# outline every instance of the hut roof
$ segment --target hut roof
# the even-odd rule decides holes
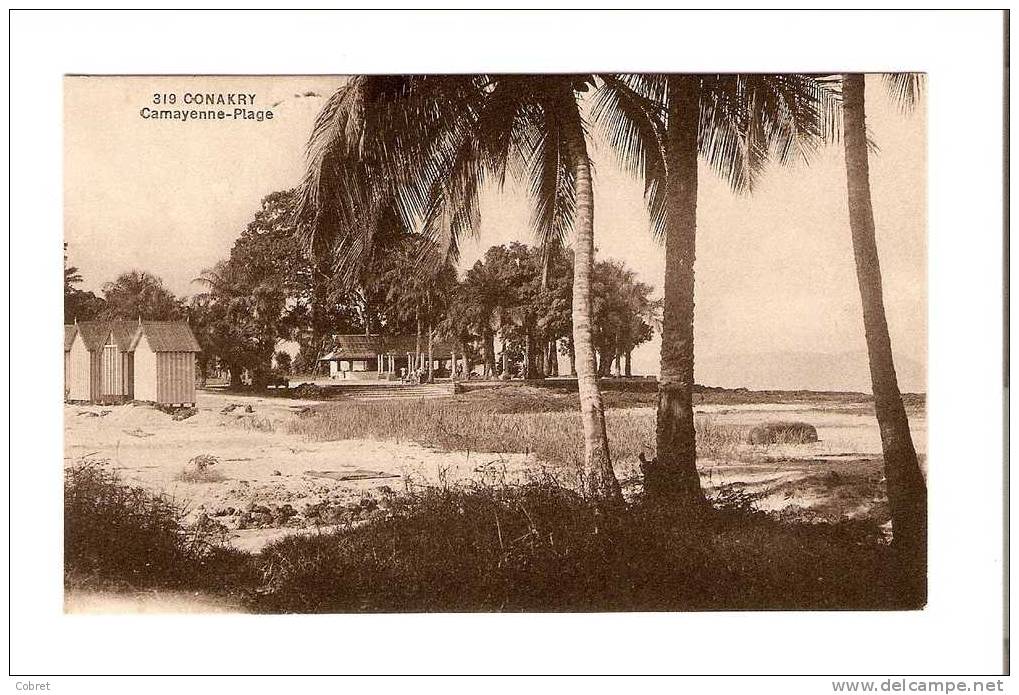
[[[77,330],[81,335],[88,350],[92,351],[101,350],[106,341],[112,334],[113,341],[122,353],[133,349],[134,335],[138,329],[137,321],[121,320],[110,320],[108,321],[86,321],[77,323]],[[65,341],[67,338],[67,332],[65,328]],[[73,343],[73,333],[71,339]]]
[[[356,359],[372,359],[381,354],[392,354],[401,355],[409,352],[413,353],[417,351],[417,336],[386,336],[357,334],[359,335],[337,335],[332,337],[332,350],[319,360]],[[433,340],[433,354],[440,358],[450,356],[453,347],[443,341]],[[427,350],[427,339],[423,337],[421,343],[422,352]]]
[[[135,348],[142,335],[147,338],[150,348],[155,352],[201,352],[201,348],[190,328],[184,321],[143,321],[131,343],[131,351]],[[139,327],[136,323],[136,329]]]
[[[187,324],[181,321],[165,321],[110,320],[78,322],[75,326],[65,326],[65,349],[69,349],[74,337],[75,330],[80,333],[88,351],[101,350],[110,336],[121,352],[130,352],[134,350],[142,333],[146,336],[153,352],[200,352],[201,348]]]

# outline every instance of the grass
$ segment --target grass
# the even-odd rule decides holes
[[[819,523],[804,523],[793,516],[757,512],[751,496],[737,486],[721,487],[714,508],[694,518],[646,505],[639,498],[617,511],[595,510],[553,476],[521,486],[494,485],[446,486],[377,497],[363,513],[338,519],[340,530],[284,538],[255,556],[223,547],[224,529],[208,518],[185,524],[186,511],[169,498],[126,486],[100,462],[90,461],[68,468],[65,481],[65,585],[76,588],[148,587],[222,593],[241,597],[247,609],[262,612],[584,611],[629,610],[868,609],[915,607],[900,595],[892,572],[894,557],[874,519],[853,521],[837,518],[841,507],[882,493],[880,467],[849,475],[825,469],[782,490],[795,499],[822,487],[834,502],[817,510]],[[245,416],[238,425],[257,431],[281,430],[319,440],[370,439],[412,441],[442,449],[505,453],[533,453],[544,462],[574,470],[581,451],[580,423],[570,394],[534,393],[528,386],[424,401],[329,402],[285,420]],[[631,461],[654,446],[654,410],[616,407],[606,412],[615,461]],[[759,456],[768,446],[746,446],[750,428],[699,417],[695,420],[700,456],[721,461]],[[186,470],[204,478],[217,461],[208,455],[192,460]]]
[[[630,611],[776,609],[871,609],[903,606],[890,573],[890,549],[880,542],[877,527],[865,523],[811,524],[786,523],[748,509],[738,500],[693,519],[637,503],[615,512],[598,512],[568,491],[547,484],[518,487],[431,490],[390,507],[388,517],[358,527],[311,537],[287,537],[262,551],[263,586],[251,606],[259,612],[311,612]]]
[[[731,490],[714,509],[690,517],[637,502],[618,509],[598,510],[570,491],[549,481],[518,486],[435,487],[416,494],[387,494],[364,520],[319,535],[286,537],[255,555],[224,548],[222,531],[206,518],[189,527],[174,500],[125,485],[100,462],[88,461],[68,468],[65,480],[65,584],[68,588],[185,590],[238,597],[245,609],[267,613],[532,611],[644,611],[774,609],[878,609],[911,607],[898,591],[892,572],[893,558],[875,523],[858,521],[812,524],[792,522],[754,511],[746,495]]]
[[[272,431],[278,428],[319,441],[362,439],[415,442],[423,445],[451,451],[534,454],[541,462],[555,466],[577,467],[583,448],[580,414],[572,411],[518,412],[512,403],[507,414],[505,401],[478,401],[456,397],[421,401],[387,400],[364,402],[334,402],[315,407],[298,418],[282,421],[261,420],[244,423],[244,427]],[[606,414],[613,460],[634,463],[639,453],[653,451],[655,446],[655,412],[649,408],[611,409]],[[743,447],[749,428],[741,425],[718,424],[709,417],[697,417],[695,424],[700,456],[715,460],[742,460],[760,456],[761,450],[750,451]]]
[[[575,381],[552,379],[522,382],[514,381],[494,386],[490,383],[460,382],[457,389],[463,399],[486,403],[498,402],[500,412],[546,412],[579,410],[579,403]],[[792,390],[752,390],[745,388],[728,388],[694,385],[693,405],[801,404],[805,406],[822,405],[826,411],[852,413],[873,412],[873,396],[858,392]],[[608,378],[601,380],[603,404],[606,409],[655,406],[657,397],[657,381],[653,378],[635,378],[626,379]],[[924,412],[927,396],[922,393],[902,393],[903,402],[908,412]],[[338,385],[316,385],[311,389],[317,399],[342,399],[345,391]],[[269,397],[303,397],[299,388],[257,390],[258,395]],[[290,383],[299,384],[303,378],[315,380],[322,376],[293,376]],[[240,393],[256,393],[251,387],[245,387]]]
[[[65,586],[70,588],[97,589],[116,587],[142,588],[149,587],[219,590],[221,586],[236,583],[235,573],[245,566],[243,554],[223,548],[225,534],[221,526],[204,517],[194,524],[185,524],[187,509],[165,495],[155,495],[143,489],[125,485],[116,473],[107,468],[104,460],[83,460],[65,470],[64,499],[64,534]]]

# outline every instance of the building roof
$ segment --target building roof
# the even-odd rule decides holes
[[[100,349],[105,345],[108,338],[112,335],[113,341],[122,353],[133,349],[134,334],[139,330],[137,321],[121,320],[110,320],[108,321],[85,321],[76,323],[77,331],[81,335],[88,351],[95,351]],[[65,326],[65,342],[67,338],[67,332]],[[71,339],[73,343],[73,332]]]
[[[108,321],[86,321],[65,327],[65,350],[69,350],[75,334],[80,333],[87,349],[91,351],[100,350],[112,335],[112,342],[118,346],[120,352],[130,352],[134,350],[141,335],[145,335],[153,352],[200,352],[201,348],[187,324],[181,321],[150,321],[110,320]]]
[[[338,335],[332,336],[332,350],[319,359],[323,361],[345,359],[374,359],[380,354],[394,354],[398,356],[417,352],[417,336],[386,336],[357,334],[359,335]],[[448,357],[452,351],[452,347],[444,341],[433,340],[433,355],[438,358]],[[421,348],[423,352],[427,352],[427,337],[421,337]]]
[[[145,336],[151,349],[155,352],[201,352],[201,348],[198,342],[187,323],[180,321],[142,321],[140,329],[134,337],[130,350],[134,349],[141,336]]]

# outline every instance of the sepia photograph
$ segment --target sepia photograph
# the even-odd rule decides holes
[[[1007,10],[630,10],[16,10],[9,12],[8,566],[9,684],[16,691],[211,695],[346,691],[514,695],[521,689],[592,695],[690,693],[1004,692],[1010,671],[1009,398],[1009,14]]]
[[[217,77],[68,76],[65,80],[64,406],[66,611],[485,612],[922,609],[926,600],[926,119],[924,74],[594,73]]]

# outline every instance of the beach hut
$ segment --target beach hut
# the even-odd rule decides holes
[[[133,364],[130,346],[139,327],[138,322],[116,320],[76,322],[72,327],[65,326],[65,389],[68,401],[88,401],[100,403],[121,402],[132,398],[133,375]]]
[[[202,350],[188,325],[183,322],[166,322],[144,321],[138,324],[129,349],[133,356],[133,399],[168,405],[195,405],[195,378],[196,354]]]
[[[64,394],[65,400],[69,399],[70,381],[70,356],[72,347],[76,332],[76,327],[73,325],[64,325]]]

